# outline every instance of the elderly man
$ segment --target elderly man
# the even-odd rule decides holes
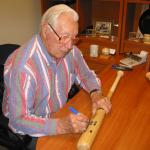
[[[63,4],[59,4],[48,9],[42,17],[39,34],[35,35],[31,40],[11,54],[5,64],[5,70],[4,74],[5,82],[5,92],[3,102],[3,111],[5,116],[9,118],[9,126],[13,132],[23,135],[27,134],[36,139],[36,137],[51,135],[73,133],[80,133],[86,130],[89,120],[84,114],[80,113],[78,115],[70,114],[64,118],[51,118],[51,114],[56,112],[65,105],[71,87],[74,83],[78,84],[88,92],[91,95],[93,115],[98,108],[103,108],[108,113],[111,108],[111,103],[107,98],[102,96],[101,85],[99,80],[93,71],[91,71],[84,60],[80,50],[75,45],[78,40],[77,36],[78,34],[78,14],[71,8]],[[32,147],[35,144],[35,142],[31,142]]]

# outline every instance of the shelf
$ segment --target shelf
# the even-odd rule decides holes
[[[127,0],[128,3],[137,3],[146,4],[150,4],[150,1],[148,0]]]
[[[149,51],[150,49],[150,44],[146,43],[145,43],[141,40],[137,41],[131,40],[125,40],[124,43],[129,43],[127,44],[135,45],[136,43],[136,46],[142,46],[149,47]]]
[[[89,67],[91,69],[95,71],[96,74],[97,72],[97,74],[101,72],[109,65],[111,58],[110,54],[109,56],[107,56],[99,55],[99,56],[95,58],[93,57],[89,57],[91,56],[87,53],[82,52],[83,54],[83,56]]]
[[[108,64],[108,60],[112,57],[110,55],[106,56],[100,54],[98,57],[90,57],[90,55],[86,53],[83,52],[83,57],[84,55],[85,60],[92,61],[96,63],[107,64]]]
[[[143,11],[144,11],[149,8],[150,2],[150,0],[126,0],[124,3],[123,19],[122,26],[121,44],[120,52],[127,52],[131,51],[136,53],[142,51],[140,50],[145,50],[149,52],[150,52],[150,44],[144,43],[142,40],[142,39],[138,41],[134,41],[128,40],[129,34],[130,32],[134,32],[139,33],[139,20]],[[142,37],[142,35],[139,36]],[[143,6],[144,4],[144,8]]]
[[[120,0],[98,0],[101,2],[120,2]]]
[[[81,41],[81,44],[84,40],[84,43],[94,44],[98,44],[103,47],[105,46],[106,48],[106,45],[111,48],[116,48],[117,46],[117,40],[116,39],[113,41],[112,42],[110,38],[103,38],[98,36],[92,37],[94,36],[87,36],[89,37],[83,36],[79,36],[80,42],[79,40],[79,45]]]
[[[150,44],[145,43],[141,40],[142,41],[137,41],[125,40],[124,43],[124,51],[130,51],[135,52],[136,51],[145,50],[150,51]]]
[[[80,40],[79,45],[78,43],[79,48],[87,49],[92,44],[98,44],[100,47],[101,48],[105,47],[112,48],[116,49],[116,52],[119,52],[120,47],[120,43],[122,22],[123,2],[125,0],[85,0],[76,0],[76,1],[71,7],[77,11],[79,15],[79,33],[83,32],[90,26],[96,27],[95,26],[96,22],[111,22],[111,34],[116,36],[117,38],[117,40],[111,41],[111,39],[102,38],[98,36],[94,37],[90,37],[80,36]],[[46,9],[48,9],[52,0],[41,0],[42,13],[44,13]]]
[[[82,39],[89,41],[88,40],[92,41],[96,41],[109,42],[116,43],[117,41],[117,37],[115,40],[114,38],[114,42],[113,40],[112,42],[110,37],[106,38],[108,37],[103,37],[98,35],[94,36],[89,35],[89,36],[80,35],[79,37],[82,41]]]

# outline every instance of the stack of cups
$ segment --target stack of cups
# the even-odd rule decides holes
[[[150,34],[144,34],[143,41],[145,43],[146,43],[150,44]]]

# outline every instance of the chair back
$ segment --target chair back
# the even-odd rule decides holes
[[[3,78],[4,66],[5,62],[9,55],[15,50],[21,46],[17,44],[2,44],[4,45],[0,45],[0,114],[2,114],[2,102],[3,98],[4,86],[4,76]]]

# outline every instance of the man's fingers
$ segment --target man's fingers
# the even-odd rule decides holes
[[[97,102],[98,103],[98,107],[99,107],[105,110],[106,114],[107,113],[111,110],[111,105],[112,107],[110,100],[109,100],[106,98],[103,99]]]
[[[110,100],[108,98],[104,97],[104,98],[93,103],[92,110],[93,115],[95,115],[97,109],[101,109],[100,108],[105,110],[106,114],[107,113],[111,110],[112,105]]]
[[[95,103],[93,103],[92,108],[92,114],[95,115],[98,108],[97,109],[97,104]]]
[[[87,127],[89,123],[89,119],[84,115],[79,113],[78,115],[71,114],[70,116],[71,122],[73,128],[75,133],[79,133],[78,132],[80,133],[86,130]]]

